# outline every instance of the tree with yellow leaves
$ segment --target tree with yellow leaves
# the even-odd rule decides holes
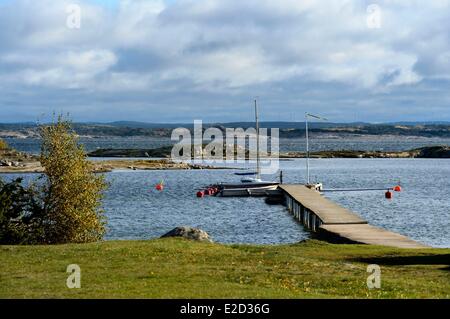
[[[43,209],[45,216],[43,222],[44,234],[46,243],[82,243],[101,240],[105,232],[105,217],[101,205],[103,194],[107,186],[103,175],[97,175],[93,173],[92,165],[88,160],[85,152],[82,146],[78,144],[78,137],[72,129],[70,122],[59,116],[57,122],[50,125],[42,125],[40,129],[42,141],[40,161],[44,169],[45,181],[43,188]]]

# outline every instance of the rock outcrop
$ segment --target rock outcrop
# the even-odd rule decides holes
[[[172,149],[172,146],[167,146],[159,148],[151,149],[99,149],[88,154],[89,157],[119,157],[125,158],[123,157],[142,158],[170,158]]]
[[[311,152],[310,155],[311,158],[450,158],[450,146],[430,146],[411,150],[399,151],[369,151],[347,150],[338,150]],[[302,152],[290,152],[286,153],[281,153],[279,158],[303,158],[307,155]]]
[[[311,152],[310,155],[313,158],[450,158],[450,146],[444,146],[430,146],[411,150],[397,151],[372,151],[350,150],[329,150],[325,151]],[[117,157],[128,158],[170,158],[172,147],[170,146],[153,149],[100,149],[88,154],[91,157]],[[279,153],[279,158],[286,159],[303,158],[307,155],[303,152],[297,151]],[[195,169],[198,167],[193,167],[191,168]]]
[[[160,237],[162,238],[173,237],[180,237],[185,238],[190,240],[201,241],[212,242],[212,241],[209,235],[204,231],[200,229],[191,227],[184,226],[182,227],[177,227],[164,235]]]
[[[433,146],[431,147],[427,147],[416,150],[418,151],[418,153],[416,157],[421,158],[450,158],[450,146]]]

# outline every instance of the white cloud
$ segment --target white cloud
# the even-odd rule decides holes
[[[82,9],[82,26],[78,31],[66,27],[66,6],[72,1],[46,0],[38,1],[18,0],[0,7],[0,85],[11,90],[38,88],[75,89],[86,90],[86,100],[92,92],[111,92],[117,95],[137,92],[162,94],[167,91],[227,93],[248,92],[257,86],[280,87],[284,94],[299,83],[319,83],[352,88],[353,92],[401,92],[403,87],[414,86],[430,80],[437,81],[450,79],[450,9],[448,0],[439,0],[427,2],[387,0],[378,2],[383,16],[381,29],[368,29],[366,22],[366,7],[361,2],[346,0],[321,1],[317,0],[180,0],[167,3],[162,0],[137,1],[123,0],[112,9],[83,0],[79,2]]]
[[[3,57],[1,61],[5,63],[11,63],[25,67],[4,76],[9,82],[17,85],[24,84],[35,86],[39,86],[61,88],[84,88],[89,89],[96,86],[97,77],[108,71],[117,61],[116,55],[112,52],[104,50],[75,51],[55,53],[51,57],[50,61],[48,55],[38,56],[23,54],[10,54]]]

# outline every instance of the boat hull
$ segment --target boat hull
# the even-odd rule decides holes
[[[225,188],[221,190],[218,194],[219,196],[226,197],[263,197],[268,196],[272,193],[277,190],[278,186],[278,184],[274,185],[270,185],[257,187],[251,187],[229,188]]]
[[[278,185],[281,183],[273,182],[259,182],[257,183],[249,183],[229,184],[220,184],[218,185],[220,189],[240,189],[249,188],[251,189],[256,188],[271,187],[275,186],[275,188],[279,186]]]

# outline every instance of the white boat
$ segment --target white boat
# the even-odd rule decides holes
[[[252,175],[255,177],[246,177],[242,178],[240,184],[224,184],[224,183],[217,185],[220,190],[218,194],[220,196],[266,196],[268,191],[272,191],[278,189],[279,182],[263,181],[261,178],[260,151],[259,125],[258,110],[257,100],[255,98],[255,114],[256,130],[257,162],[256,173],[237,173],[237,175]]]
[[[275,184],[277,185],[258,186],[252,187],[248,185],[244,187],[240,188],[226,188],[222,189],[219,193],[219,196],[226,197],[234,197],[265,196],[269,196],[272,192],[277,190],[279,184]]]

